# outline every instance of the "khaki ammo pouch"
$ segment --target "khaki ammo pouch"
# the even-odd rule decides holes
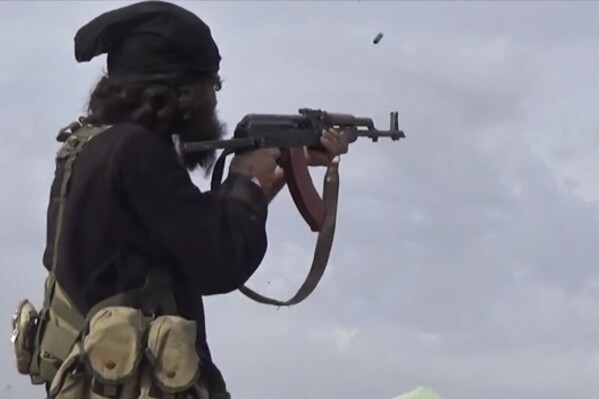
[[[170,315],[155,317],[148,317],[138,309],[122,306],[111,306],[98,311],[91,320],[85,336],[77,342],[59,369],[50,387],[50,396],[54,399],[99,399],[103,398],[126,399],[208,399],[208,394],[200,380],[200,360],[195,348],[196,323],[178,316]]]
[[[196,323],[176,315],[176,305],[169,275],[156,270],[148,273],[145,284],[138,289],[116,295],[101,302],[91,309],[86,318],[79,315],[58,284],[54,282],[54,294],[40,320],[36,338],[38,345],[32,360],[29,372],[34,382],[45,383],[50,386],[49,396],[54,399],[96,399],[103,398],[126,399],[207,399],[208,395],[200,375],[200,360],[195,348],[197,329]]]

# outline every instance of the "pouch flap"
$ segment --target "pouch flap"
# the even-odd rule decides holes
[[[195,344],[197,329],[196,323],[181,317],[168,315],[159,317],[152,322],[149,329],[147,348],[147,355],[152,365],[156,384],[166,393],[177,393],[187,390],[197,381],[199,374],[200,359],[196,351]]]
[[[84,349],[86,354],[88,366],[97,380],[104,383],[119,384],[135,373],[142,358],[142,339],[148,323],[141,311],[133,308],[118,306],[112,306],[100,310],[91,320],[88,334],[84,340]]]
[[[77,374],[83,370],[85,370],[84,365],[82,361],[84,356],[82,344],[75,344],[69,354],[59,368],[51,382],[49,390],[51,397],[56,397],[61,390],[63,390],[66,378],[71,374]]]

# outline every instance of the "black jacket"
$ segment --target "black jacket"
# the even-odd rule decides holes
[[[261,263],[267,249],[266,224],[268,203],[263,191],[245,176],[234,174],[229,176],[218,192],[202,192],[193,184],[187,171],[178,161],[171,144],[154,133],[134,124],[122,124],[110,128],[88,142],[75,162],[65,208],[56,273],[57,280],[83,315],[98,301],[139,284],[141,274],[148,267],[167,267],[175,278],[177,286],[177,301],[182,316],[197,321],[199,352],[217,389],[224,389],[224,382],[211,361],[206,339],[202,296],[232,292],[247,281]],[[47,218],[47,242],[43,261],[46,268],[51,269],[62,168],[58,168],[52,185]]]

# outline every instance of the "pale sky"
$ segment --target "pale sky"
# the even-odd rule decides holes
[[[210,2],[177,2],[193,11],[210,25],[222,55],[223,92],[219,93],[219,114],[231,129],[247,113],[296,113],[299,108],[308,107],[372,117],[376,124],[387,129],[389,112],[397,109],[407,140],[354,143],[340,163],[341,183],[338,225],[329,268],[316,292],[303,304],[284,310],[258,304],[237,293],[205,299],[209,344],[235,399],[344,399],[350,397],[388,399],[421,385],[430,386],[446,399],[596,399],[599,391],[599,245],[599,180],[596,176],[599,124],[597,88],[599,84],[599,2],[390,2],[350,1]],[[78,28],[100,13],[130,3],[106,1],[41,2],[2,2],[0,6],[0,158],[2,175],[0,309],[6,323],[6,341],[0,348],[0,391],[12,399],[42,397],[42,389],[15,373],[9,341],[9,320],[19,298],[28,297],[41,305],[44,270],[41,263],[45,237],[45,214],[57,147],[56,131],[80,116],[91,88],[104,69],[104,56],[84,65],[74,61],[73,36]],[[295,292],[308,271],[315,238],[302,220],[286,191],[272,205],[269,222],[270,247],[262,266],[248,284],[260,292],[285,300]],[[193,179],[205,190],[208,186],[200,171]],[[377,46],[371,42],[379,31],[385,35]],[[318,187],[323,171],[312,173]]]

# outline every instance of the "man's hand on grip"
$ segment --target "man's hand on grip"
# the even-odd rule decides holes
[[[271,191],[276,181],[275,170],[277,167],[277,160],[281,155],[280,150],[275,148],[265,148],[247,152],[233,157],[229,169],[232,172],[244,174],[256,179],[263,190],[267,193]]]

